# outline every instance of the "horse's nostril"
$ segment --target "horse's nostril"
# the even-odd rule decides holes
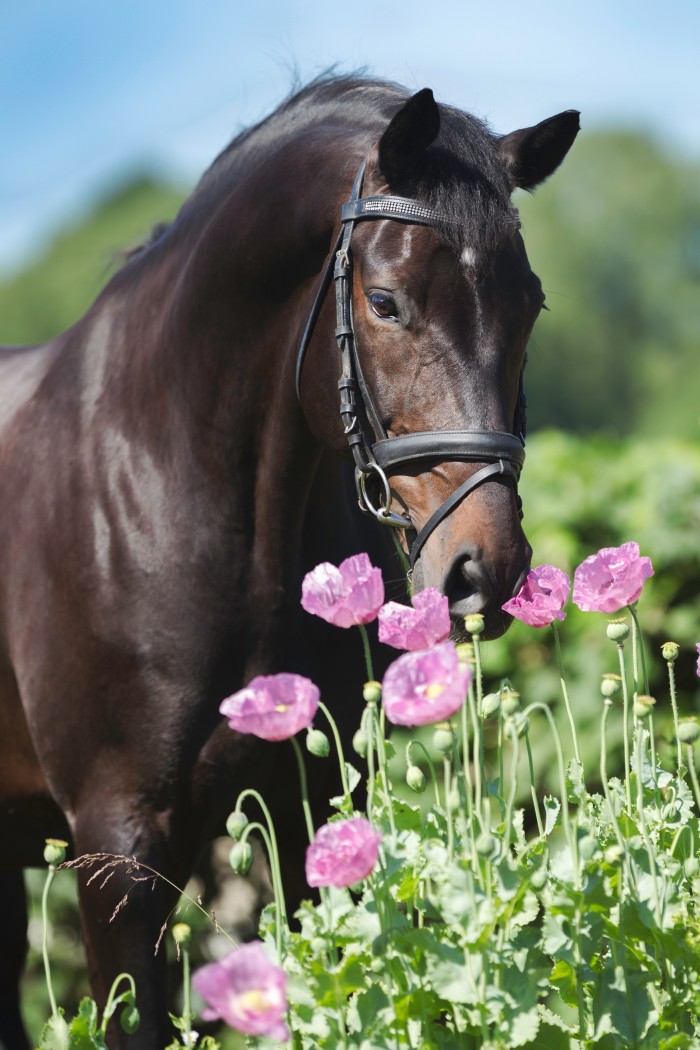
[[[462,616],[481,611],[487,603],[490,595],[490,590],[488,579],[481,566],[479,560],[468,554],[459,558],[452,567],[445,582],[444,592],[449,600],[451,615],[456,616]]]

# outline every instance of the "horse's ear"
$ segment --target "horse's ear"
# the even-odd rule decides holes
[[[580,113],[575,110],[568,110],[545,120],[532,127],[514,131],[500,139],[500,151],[515,188],[532,189],[548,178],[558,167],[572,145],[580,127]]]
[[[378,167],[384,177],[390,183],[406,172],[437,136],[440,126],[439,110],[431,89],[425,88],[412,96],[392,119],[379,141],[378,150]]]

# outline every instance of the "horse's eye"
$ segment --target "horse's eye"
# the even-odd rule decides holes
[[[398,310],[394,299],[389,294],[373,291],[369,293],[368,298],[373,311],[377,316],[383,319],[398,320]]]

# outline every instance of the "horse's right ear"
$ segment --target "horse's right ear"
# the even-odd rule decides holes
[[[512,181],[513,188],[533,189],[551,175],[558,167],[568,152],[580,128],[579,111],[569,110],[547,119],[532,127],[517,130],[501,138],[499,142],[500,152]]]
[[[392,119],[381,137],[378,146],[378,168],[388,182],[395,181],[410,168],[423,152],[436,138],[440,127],[440,114],[431,89],[425,88],[411,97]]]

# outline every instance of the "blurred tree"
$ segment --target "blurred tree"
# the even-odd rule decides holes
[[[623,435],[636,431],[698,436],[700,420],[700,369],[696,366],[700,328],[700,166],[667,155],[657,143],[640,133],[583,133],[560,171],[533,197],[521,193],[518,199],[530,261],[543,282],[550,312],[542,314],[531,342],[528,384],[531,423],[584,431],[605,426]]]

